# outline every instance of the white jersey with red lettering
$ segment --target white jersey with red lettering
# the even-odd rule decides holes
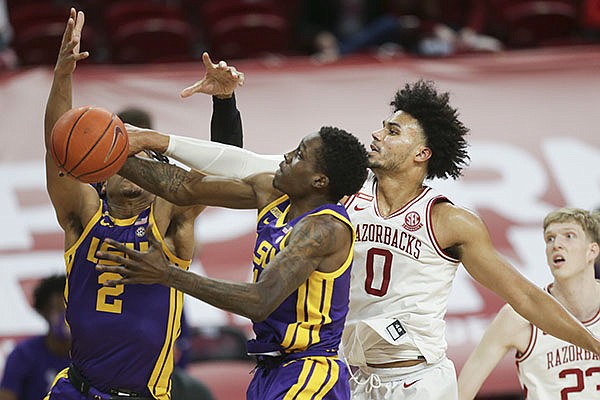
[[[600,356],[577,346],[554,337],[531,325],[531,337],[525,352],[516,354],[516,362],[519,378],[527,400],[583,400],[600,399]],[[600,337],[600,309],[592,319],[582,322],[596,337]],[[551,291],[551,285],[547,290]]]
[[[436,202],[450,202],[447,198],[426,185],[420,194],[400,209],[386,217],[382,216],[377,207],[377,181],[373,173],[369,171],[369,176],[360,191],[346,200],[346,207],[357,233],[352,274],[350,298],[350,308],[343,335],[343,352],[349,364],[359,366],[422,358],[431,364],[444,359],[447,348],[444,317],[446,313],[448,300],[459,261],[445,253],[438,245],[431,224],[431,209]]]

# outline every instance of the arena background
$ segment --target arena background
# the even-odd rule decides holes
[[[325,66],[312,63],[309,59],[270,59],[235,63],[246,75],[246,84],[237,91],[238,105],[242,112],[245,148],[261,153],[277,154],[295,147],[300,138],[324,125],[336,125],[355,133],[368,145],[371,134],[390,113],[389,103],[396,89],[419,78],[436,80],[440,90],[451,92],[453,105],[459,108],[462,119],[471,130],[470,145],[471,165],[463,178],[456,182],[439,181],[431,182],[457,202],[483,215],[497,247],[521,272],[542,287],[552,279],[546,267],[541,230],[542,217],[553,208],[568,205],[590,209],[600,205],[600,47],[576,47],[523,51],[436,59],[349,57],[343,62]],[[45,323],[29,307],[30,288],[40,277],[64,271],[62,256],[63,237],[45,190],[42,139],[44,106],[52,79],[52,67],[38,67],[0,75],[1,134],[4,142],[0,149],[0,261],[0,371],[15,340],[45,331]],[[208,139],[211,104],[207,96],[179,99],[178,92],[204,74],[201,65],[93,66],[81,63],[74,75],[74,106],[91,104],[117,111],[129,106],[142,106],[153,115],[155,127],[162,131]],[[233,210],[210,209],[197,220],[199,248],[193,269],[213,277],[243,281],[249,279],[250,254],[254,236],[254,212]],[[449,353],[459,369],[501,303],[500,299],[474,282],[461,267],[454,287],[447,316]],[[194,326],[236,325],[248,329],[248,321],[213,308],[193,299],[186,299],[187,320]],[[519,392],[512,356],[508,356],[487,381],[483,394]]]

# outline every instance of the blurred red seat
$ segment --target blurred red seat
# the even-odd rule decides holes
[[[138,63],[183,62],[193,60],[193,49],[194,41],[192,28],[187,21],[177,18],[149,18],[141,20],[134,20],[120,25],[109,32],[110,36],[111,58],[114,63],[129,64]]]
[[[114,2],[105,6],[104,17],[105,24],[108,29],[114,29],[119,26],[130,22],[136,20],[152,18],[176,18],[183,19],[183,15],[180,9],[174,5],[146,0],[128,0],[122,1]]]
[[[212,24],[226,17],[237,15],[243,15],[253,13],[262,13],[275,14],[285,16],[285,9],[281,3],[271,0],[203,0],[200,4],[201,11],[204,22]]]
[[[502,19],[507,23],[505,43],[510,47],[530,47],[556,43],[562,40],[566,42],[571,39],[578,29],[578,9],[574,2],[568,1],[528,1],[508,3],[502,10]]]
[[[15,36],[13,43],[13,47],[19,58],[19,63],[24,66],[43,65],[51,65],[55,64],[60,46],[65,27],[65,21],[59,22],[40,23],[23,29]],[[82,46],[81,50],[93,49],[95,47],[96,39],[95,31],[90,27],[86,27],[82,35]],[[93,50],[90,50],[91,55],[93,58]]]
[[[33,2],[29,3],[25,2],[22,4],[12,6],[9,15],[10,23],[16,34],[20,34],[20,32],[34,25],[45,24],[55,22],[59,22],[65,25],[69,16],[69,8],[64,6],[60,6],[50,2]]]
[[[223,18],[208,33],[209,46],[216,59],[229,59],[259,57],[268,54],[284,54],[289,50],[290,30],[289,22],[284,17],[275,14],[259,13],[251,13],[253,14],[236,15]]]

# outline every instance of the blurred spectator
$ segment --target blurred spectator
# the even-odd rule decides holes
[[[421,8],[420,17],[422,21],[422,31],[426,33],[419,43],[418,53],[425,55],[446,55],[469,52],[495,52],[503,49],[502,43],[494,37],[485,34],[490,11],[488,4],[489,0],[425,0],[420,2]]]
[[[486,19],[486,1],[475,1],[398,0],[380,1],[342,0],[313,1],[309,0],[304,3],[303,22],[298,30],[301,41],[307,50],[312,53],[318,61],[327,62],[334,61],[346,55],[366,50],[375,47],[384,52],[403,52],[428,56],[443,56],[459,53],[477,51],[498,51],[502,49],[502,43],[495,38],[482,34]]]
[[[36,336],[19,343],[10,354],[7,359],[2,380],[0,384],[0,400],[40,400],[46,395],[56,374],[68,366],[70,362],[69,353],[71,338],[69,330],[65,322],[65,315],[64,292],[66,279],[64,275],[53,275],[41,281],[34,291],[34,309],[48,322],[48,329],[45,335]]]
[[[6,1],[4,0],[0,0],[0,70],[7,69],[14,69],[17,65],[17,57],[15,51],[8,45],[11,43],[13,36],[13,30],[9,20],[9,16]]]
[[[317,60],[326,62],[334,61],[343,56],[365,50],[373,46],[380,46],[386,43],[407,44],[411,39],[411,35],[418,23],[414,18],[394,15],[387,12],[384,0],[305,0],[301,6],[299,22],[297,29],[298,45],[301,50],[314,55]]]

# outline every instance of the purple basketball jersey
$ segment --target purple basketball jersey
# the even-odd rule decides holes
[[[99,273],[94,267],[99,263],[115,265],[110,261],[96,259],[95,254],[98,250],[118,252],[104,243],[103,238],[110,238],[138,250],[146,250],[149,245],[146,233],[150,222],[153,226],[153,233],[160,242],[170,262],[186,270],[191,261],[177,258],[166,246],[157,228],[151,206],[132,218],[122,220],[111,217],[106,204],[104,200],[76,243],[64,253],[67,270],[67,285],[65,289],[67,304],[66,318],[72,333],[72,359],[82,375],[91,385],[100,390],[123,389],[146,395],[151,395],[158,399],[168,399],[173,366],[173,344],[179,332],[183,298],[182,293],[161,285],[119,285],[113,288],[101,286],[103,282],[121,277],[114,273]]]
[[[249,350],[258,349],[264,353],[276,351],[289,355],[278,368],[272,370],[258,369],[248,392],[248,399],[277,399],[286,396],[315,395],[319,398],[345,398],[349,392],[346,367],[336,358],[348,308],[349,298],[350,272],[353,250],[352,246],[345,261],[336,271],[329,273],[314,271],[304,283],[286,299],[263,321],[252,324],[257,338],[249,343]],[[286,222],[285,218],[289,210],[290,202],[288,196],[283,196],[267,206],[258,214],[257,237],[253,260],[254,281],[258,281],[262,272],[274,256],[285,247],[290,233],[294,227],[302,218],[326,214],[337,218],[349,226],[355,239],[354,230],[342,204],[326,204]]]

